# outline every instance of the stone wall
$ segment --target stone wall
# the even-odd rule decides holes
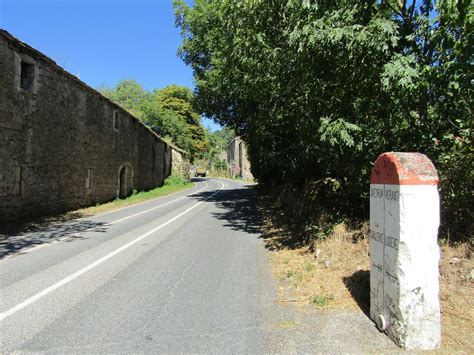
[[[171,146],[172,166],[172,174],[175,175],[180,176],[186,179],[190,179],[190,165],[188,157],[186,152],[174,146]]]
[[[0,222],[73,209],[111,200],[128,195],[134,190],[146,190],[162,185],[164,180],[171,172],[171,148],[136,118],[60,67],[48,57],[0,30]]]
[[[247,155],[246,147],[244,141],[240,137],[236,137],[231,141],[227,147],[227,157],[228,175],[233,178],[238,177],[248,180],[254,179],[251,173],[251,167]]]

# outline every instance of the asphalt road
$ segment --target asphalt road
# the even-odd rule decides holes
[[[239,353],[261,353],[275,350],[279,340],[270,327],[273,297],[273,288],[265,249],[261,239],[252,188],[230,180],[198,179],[194,189],[93,217],[65,222],[37,231],[27,231],[0,244],[0,351],[69,353],[74,352],[102,353],[159,352]]]

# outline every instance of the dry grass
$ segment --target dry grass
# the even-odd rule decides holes
[[[440,269],[440,283],[441,299],[442,321],[442,349],[449,351],[457,351],[461,350],[470,353],[474,353],[474,274],[474,262],[471,248],[467,243],[451,246],[444,242],[441,246],[442,259]]]
[[[277,221],[275,221],[275,210],[270,212],[262,208],[265,223],[267,247],[274,252],[270,256],[273,273],[279,281],[278,293],[280,302],[293,302],[297,304],[312,304],[319,309],[360,309],[368,315],[370,307],[370,289],[368,225],[364,224],[359,230],[352,230],[343,223],[335,226],[333,232],[328,238],[318,241],[313,245],[301,245],[294,242],[297,238]],[[474,353],[474,271],[474,263],[472,249],[467,243],[452,246],[444,242],[441,246],[440,281],[440,298],[442,314],[442,343],[440,351],[444,353],[450,352]]]
[[[277,326],[280,328],[287,329],[295,329],[299,327],[299,323],[293,320],[284,320],[280,322],[279,322]]]
[[[369,293],[363,286],[368,286],[369,278],[369,263],[367,238],[353,243],[354,232],[348,232],[344,224],[336,226],[333,236],[317,243],[315,252],[310,252],[307,246],[297,248],[281,247],[271,255],[271,263],[274,274],[282,283],[279,295],[282,302],[286,301],[288,285],[292,289],[291,298],[292,302],[313,303],[315,307],[329,309],[333,308],[356,309],[367,309]],[[275,236],[267,241],[274,246],[278,241],[279,237]]]

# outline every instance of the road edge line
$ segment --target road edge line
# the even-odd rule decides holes
[[[104,256],[52,285],[40,292],[28,298],[24,301],[11,308],[4,312],[0,313],[0,322],[12,315],[32,304],[54,291],[74,280],[123,251],[154,233],[178,219],[206,201],[221,191],[225,186],[222,182],[218,182],[223,186],[219,190],[202,201],[197,203],[186,210],[155,228],[117,249]]]

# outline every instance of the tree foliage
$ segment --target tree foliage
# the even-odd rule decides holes
[[[193,107],[193,92],[188,88],[183,86],[171,85],[161,89],[155,90],[151,93],[144,90],[138,83],[133,80],[123,80],[117,84],[116,88],[103,88],[99,90],[107,97],[124,108],[137,117],[159,135],[174,144],[190,153],[192,159],[202,155],[208,150],[208,143],[200,119],[199,115]]]
[[[172,112],[180,123],[184,123],[187,133],[191,140],[191,145],[188,146],[188,150],[192,156],[201,157],[208,148],[209,147],[209,143],[206,137],[205,131],[201,123],[200,115],[196,111],[193,106],[193,93],[188,87],[174,85],[170,85],[162,89],[153,92],[153,98],[165,111]],[[174,138],[179,139],[179,137]]]
[[[203,157],[207,162],[208,167],[212,170],[213,169],[223,171],[227,171],[227,165],[224,158],[222,160],[222,153],[226,154],[226,149],[231,140],[235,138],[235,132],[229,127],[223,127],[223,128],[214,132],[209,134],[208,141],[209,139],[209,148]]]
[[[443,226],[461,238],[472,234],[472,212],[473,150],[472,146],[473,6],[470,0],[407,1],[393,0],[287,0],[226,0],[220,1],[196,0],[192,9],[182,0],[175,0],[176,23],[181,28],[183,40],[179,55],[193,70],[196,83],[196,101],[200,111],[220,123],[234,128],[248,143],[253,175],[262,183],[278,183],[307,184],[312,181],[337,181],[336,187],[323,192],[320,197],[335,214],[365,214],[368,206],[368,184],[371,167],[378,155],[386,151],[417,151],[427,154],[438,168],[441,184]]]
[[[140,108],[143,101],[147,98],[148,94],[136,81],[129,79],[123,80],[118,83],[115,88],[103,88],[99,89],[103,95],[121,106],[136,116],[140,116]]]

